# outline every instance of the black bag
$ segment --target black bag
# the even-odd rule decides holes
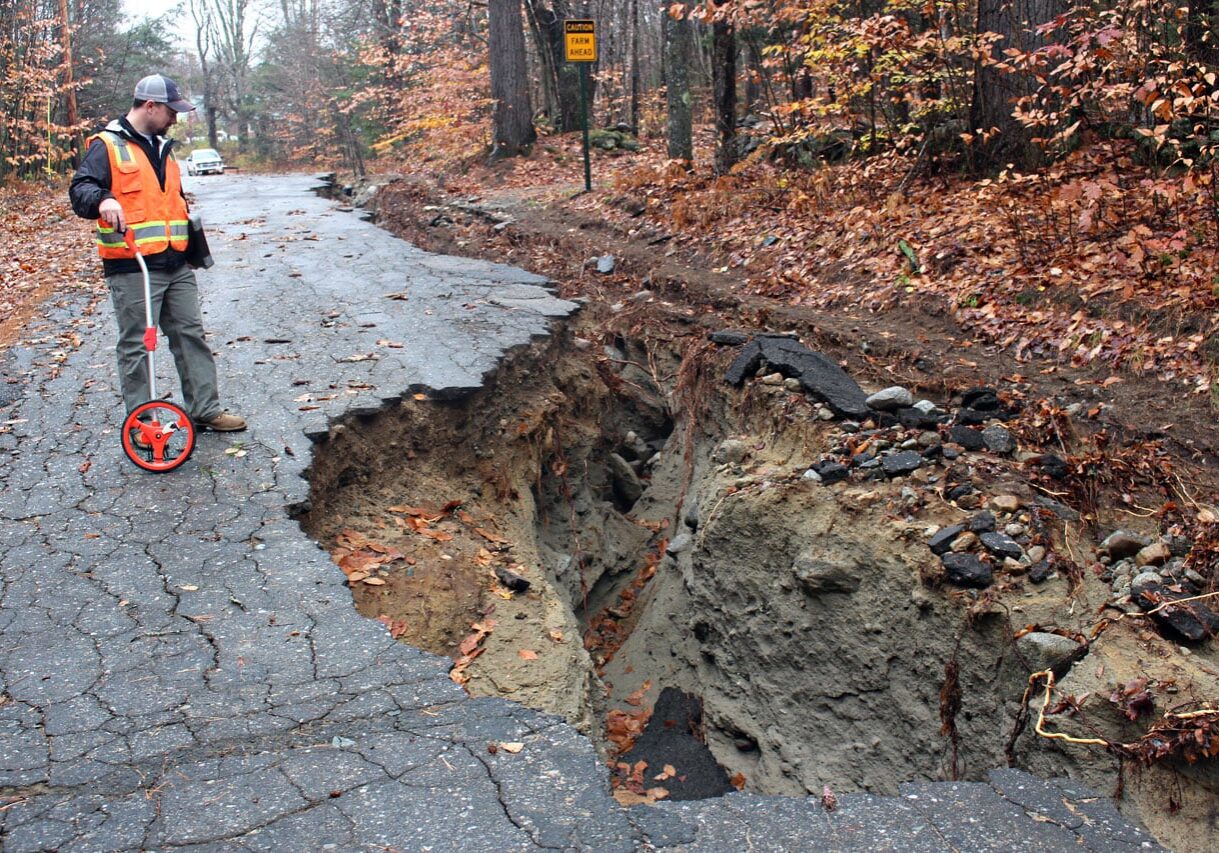
[[[186,263],[193,269],[208,269],[214,265],[203,227],[201,217],[194,213],[188,215],[188,243],[185,253]]]

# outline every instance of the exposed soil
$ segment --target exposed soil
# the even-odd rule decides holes
[[[885,315],[816,314],[734,294],[730,278],[706,271],[715,259],[663,255],[664,236],[640,227],[632,233],[521,190],[456,202],[419,183],[399,182],[377,192],[374,210],[381,224],[424,248],[520,264],[553,275],[562,294],[589,300],[556,338],[515,353],[484,390],[462,400],[407,399],[394,411],[337,428],[318,450],[305,526],[348,570],[360,612],[386,622],[394,635],[455,660],[454,676],[474,694],[507,696],[556,713],[601,736],[625,801],[668,795],[659,767],[640,770],[631,748],[662,688],[675,687],[702,698],[701,737],[733,782],[776,795],[859,789],[888,793],[910,779],[972,778],[1008,761],[1047,775],[1068,773],[1122,800],[1164,843],[1177,849],[1208,849],[1219,840],[1219,778],[1214,759],[1160,761],[1144,768],[1093,745],[1060,744],[1033,733],[1042,682],[1022,701],[1030,674],[1042,668],[1020,637],[1032,628],[1078,641],[1082,662],[1064,662],[1047,728],[1123,744],[1137,740],[1154,714],[1134,713],[1121,690],[1144,677],[1154,711],[1212,709],[1219,703],[1219,657],[1211,641],[1183,645],[1116,600],[1095,549],[1102,536],[1119,527],[1154,536],[1213,507],[1217,484],[1209,402],[1154,381],[1015,359],[997,348],[968,345],[939,305],[920,299]],[[898,383],[945,407],[967,388],[990,384],[1025,411],[1011,426],[1022,446],[1015,457],[983,452],[931,463],[900,479],[859,476],[829,487],[804,475],[810,466],[862,441],[783,377],[753,378],[738,391],[721,380],[737,349],[706,343],[709,329],[790,330],[813,348],[834,356],[869,391]],[[981,591],[952,586],[926,544],[929,533],[989,508],[1047,552],[1052,572],[1039,583],[1017,562],[997,566],[994,584]],[[1088,476],[1051,482],[1030,467],[1041,450],[1092,461]],[[866,438],[898,445],[923,436],[896,426]],[[979,489],[972,503],[948,499],[948,486],[965,478]],[[587,260],[609,253],[617,259],[612,274],[597,274]],[[531,582],[528,591],[511,592],[515,574]]]

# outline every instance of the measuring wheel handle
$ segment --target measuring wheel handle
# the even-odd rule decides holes
[[[193,423],[184,410],[175,404],[164,400],[151,400],[137,406],[124,420],[121,433],[123,450],[132,463],[149,472],[160,473],[172,471],[187,461],[195,446],[196,432]]]

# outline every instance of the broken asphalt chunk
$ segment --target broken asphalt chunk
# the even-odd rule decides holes
[[[798,378],[805,389],[826,404],[837,416],[864,419],[873,412],[866,405],[866,396],[860,387],[837,363],[820,353],[811,350],[790,336],[758,336],[745,345],[725,374],[725,381],[738,386],[748,377],[754,374],[764,361],[784,376]]]
[[[712,332],[708,335],[708,339],[713,343],[726,346],[737,346],[745,344],[750,340],[748,334],[742,331],[730,329],[725,329]]]
[[[1151,617],[1158,625],[1169,633],[1189,642],[1200,642],[1219,633],[1219,616],[1209,609],[1203,599],[1174,604],[1152,613]],[[1192,597],[1192,592],[1180,591],[1150,582],[1137,591],[1135,597],[1137,603],[1145,611],[1152,611],[1164,603]]]
[[[1009,536],[1004,533],[994,532],[981,533],[979,538],[983,546],[991,553],[1000,558],[1010,557],[1018,560],[1024,553],[1022,547]]]
[[[907,450],[884,457],[881,461],[882,470],[890,477],[899,476],[910,473],[919,468],[924,460],[922,454],[915,450]]]
[[[980,588],[985,588],[993,582],[993,573],[991,567],[974,554],[966,553],[946,553],[940,557],[945,570],[945,577],[948,582],[958,586]]]
[[[942,555],[948,552],[953,541],[957,536],[965,530],[964,524],[955,524],[943,528],[936,532],[928,541],[928,545],[932,552],[938,556]]]

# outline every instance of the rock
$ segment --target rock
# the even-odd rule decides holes
[[[982,534],[979,538],[982,544],[989,552],[1000,558],[1007,557],[1019,559],[1024,553],[1020,545],[1004,533],[990,532]]]
[[[998,455],[1008,455],[1016,450],[1016,443],[1009,430],[1002,426],[994,425],[982,430],[981,437],[987,449]]]
[[[1021,507],[1022,503],[1021,499],[1014,495],[1006,494],[991,497],[988,504],[997,511],[1009,513],[1015,512]]]
[[[522,576],[502,566],[494,566],[494,573],[501,584],[507,589],[513,592],[525,592],[530,588],[531,582]]]
[[[748,448],[745,442],[735,439],[726,439],[716,447],[712,454],[712,460],[720,464],[738,464],[743,461],[748,454]]]
[[[1070,467],[1066,461],[1055,455],[1051,454],[1047,454],[1035,458],[1032,463],[1044,473],[1053,479],[1060,480],[1066,477],[1070,472]]]
[[[913,403],[912,407],[928,415],[937,413],[939,410],[935,403],[925,399]]]
[[[910,391],[900,386],[891,386],[867,397],[865,402],[868,407],[879,411],[893,411],[905,407],[911,407],[914,401]]]
[[[777,372],[765,375],[760,380],[762,384],[770,386],[778,386],[783,384],[784,376],[780,373]]]
[[[839,463],[828,460],[822,460],[812,466],[812,470],[816,472],[820,477],[823,483],[828,485],[834,483],[847,479],[849,475],[849,469],[845,466]]]
[[[945,418],[939,414],[931,413],[925,413],[913,407],[902,407],[891,413],[897,417],[898,423],[909,428],[932,429],[944,422]]]
[[[962,523],[948,526],[942,528],[932,535],[927,544],[933,553],[938,556],[948,552],[954,539],[966,529]]]
[[[1048,510],[1061,519],[1067,521],[1079,521],[1079,515],[1076,511],[1061,503],[1045,496],[1038,495],[1033,498],[1034,505]]]
[[[886,475],[892,477],[907,474],[919,468],[924,461],[921,453],[913,450],[908,450],[884,457],[881,461],[881,465]]]
[[[1035,564],[1042,561],[1046,557],[1047,549],[1041,545],[1033,545],[1026,550],[1026,555],[1029,559],[1031,563]]]
[[[832,410],[824,406],[822,406],[817,409],[816,415],[819,420],[826,421],[832,420],[836,417]]]
[[[1154,542],[1139,550],[1135,556],[1135,562],[1137,566],[1156,566],[1163,565],[1172,556],[1168,544],[1161,542]]]
[[[976,549],[979,543],[978,535],[970,531],[966,531],[955,538],[951,545],[950,550],[955,553],[963,553],[972,551]]]
[[[1143,548],[1151,544],[1151,540],[1147,537],[1129,531],[1117,530],[1112,533],[1102,541],[1098,547],[1098,554],[1106,555],[1115,560],[1134,556]]]
[[[948,501],[958,501],[961,497],[972,494],[977,491],[971,483],[962,483],[955,486],[948,491],[945,496]]]
[[[783,385],[786,390],[794,392],[800,391],[802,389],[802,385],[799,379],[792,377],[788,377],[783,380]]]
[[[1162,585],[1162,579],[1158,573],[1154,571],[1145,571],[1138,574],[1133,578],[1131,586],[1132,595],[1139,595],[1145,591],[1152,590],[1158,588]]]
[[[708,335],[708,339],[715,344],[726,346],[737,346],[745,344],[749,341],[749,335],[743,331],[727,329],[712,332]]]
[[[923,431],[917,437],[917,446],[927,449],[940,446],[941,440],[938,433],[931,431]]]
[[[818,552],[810,549],[803,552],[797,556],[793,564],[793,572],[805,590],[811,594],[836,593],[850,593],[859,588],[860,580],[855,566],[841,562],[833,562],[821,558]]]
[[[682,533],[676,534],[666,548],[666,553],[672,555],[676,555],[688,550],[693,542],[693,537],[688,533]]]
[[[1206,607],[1206,601],[1186,601],[1154,612],[1151,617],[1166,632],[1189,642],[1201,642],[1219,633],[1219,616]],[[1139,579],[1151,573],[1147,572],[1135,578],[1133,596],[1140,607],[1145,611],[1152,611],[1166,601],[1174,601],[1190,597],[1189,593],[1177,591],[1157,583],[1145,585],[1139,590]]]
[[[994,514],[988,511],[982,511],[970,517],[968,521],[968,529],[977,534],[991,532],[996,529],[996,520]]]
[[[695,531],[699,528],[700,516],[699,507],[697,502],[692,502],[687,509],[684,515],[684,522],[687,527]]]
[[[955,585],[964,587],[985,588],[993,582],[993,573],[991,567],[973,554],[949,553],[941,557],[945,572],[945,579]]]
[[[975,451],[982,450],[985,446],[985,442],[980,432],[967,426],[955,425],[949,428],[948,437],[950,441],[961,446],[968,451]]]
[[[609,458],[609,467],[614,495],[628,508],[634,505],[643,494],[643,486],[637,474],[628,462],[616,453],[610,453]]]
[[[1017,650],[1032,673],[1049,669],[1053,670],[1060,662],[1065,667],[1085,651],[1086,647],[1067,637],[1047,632],[1030,632],[1016,640]],[[1055,671],[1056,676],[1060,677],[1063,673]]]
[[[1031,582],[1035,584],[1040,584],[1047,580],[1051,571],[1049,562],[1043,559],[1035,562],[1029,567],[1028,576]]]
[[[822,482],[821,476],[814,469],[810,468],[803,472],[801,479],[808,480],[818,483]]]
[[[962,407],[986,412],[999,410],[1002,406],[995,389],[988,387],[979,387],[962,392]]]
[[[1015,522],[1006,524],[1003,532],[1010,537],[1014,538],[1022,536],[1027,532],[1026,525]]]
[[[992,419],[993,415],[985,412],[979,412],[975,410],[966,408],[962,408],[957,411],[954,420],[956,424],[967,426],[978,425],[983,424]]]
[[[615,269],[616,263],[616,258],[612,255],[606,255],[596,258],[596,271],[601,274],[609,274]]]

